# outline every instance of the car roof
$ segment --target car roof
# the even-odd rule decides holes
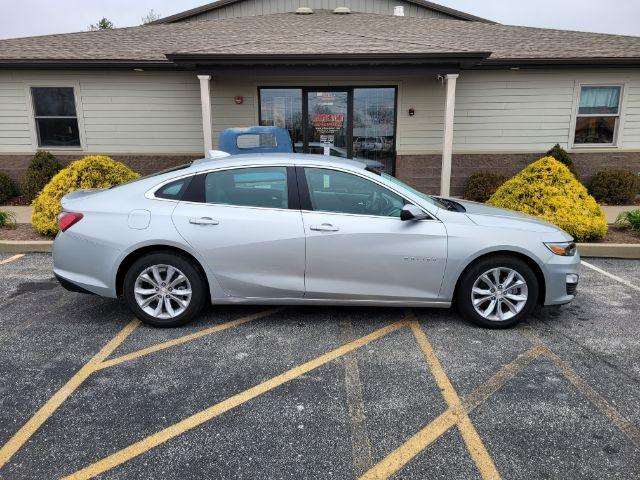
[[[363,162],[337,157],[314,154],[282,153],[266,153],[262,154],[254,154],[232,155],[227,157],[214,159],[206,158],[195,160],[191,166],[196,170],[207,170],[212,168],[240,166],[247,165],[269,165],[273,164],[296,165],[306,165],[334,167],[339,166],[357,170],[366,168],[368,166]]]

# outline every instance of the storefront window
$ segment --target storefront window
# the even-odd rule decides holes
[[[393,165],[395,158],[394,146],[395,130],[395,88],[355,88],[353,95],[353,158],[365,160],[370,165],[389,173],[393,172]]]
[[[265,126],[273,126],[285,128],[289,131],[296,152],[303,152],[302,109],[302,89],[272,89],[264,88],[260,90],[260,125]]]

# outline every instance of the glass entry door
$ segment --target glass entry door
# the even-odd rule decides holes
[[[307,125],[305,143],[305,152],[342,157],[350,157],[349,144],[350,146],[348,119],[350,92],[346,91],[319,91],[309,90],[307,94]]]
[[[355,87],[341,86],[339,87],[319,87],[299,88],[267,87],[259,88],[260,108],[260,125],[284,127],[289,130],[296,152],[320,154],[357,159],[378,170],[393,174],[395,165],[396,109],[396,88],[379,86]]]

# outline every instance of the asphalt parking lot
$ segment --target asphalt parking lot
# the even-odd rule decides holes
[[[510,479],[555,478],[640,479],[640,261],[589,259],[597,270],[583,267],[577,300],[565,307],[539,310],[525,325],[506,331],[483,330],[463,322],[453,311],[364,308],[323,308],[209,307],[199,322],[179,329],[155,329],[139,324],[121,302],[67,292],[52,279],[50,255],[30,254],[17,258],[0,254],[0,478],[284,478],[407,478],[501,478]]]

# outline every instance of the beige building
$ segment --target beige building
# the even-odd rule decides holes
[[[584,177],[609,166],[640,170],[640,38],[501,25],[422,0],[223,0],[139,27],[5,40],[0,40],[0,169],[18,180],[36,149],[52,150],[60,159],[72,160],[91,153],[107,154],[145,173],[199,157],[216,144],[222,128],[272,124],[288,128],[297,151],[364,159],[427,192],[459,194],[470,173],[489,170],[513,173],[557,143],[569,151]]]

